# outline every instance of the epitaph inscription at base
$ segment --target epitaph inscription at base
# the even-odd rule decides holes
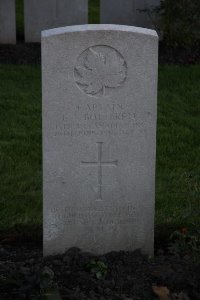
[[[157,58],[158,39],[154,31],[134,27],[111,25],[85,25],[67,27],[44,31],[42,39],[43,115],[43,181],[44,203],[44,254],[62,253],[71,247],[77,247],[95,253],[103,253],[114,250],[125,250],[130,251],[140,247],[144,253],[153,254],[155,178],[156,126]]]

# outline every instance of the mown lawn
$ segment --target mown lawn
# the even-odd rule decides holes
[[[185,67],[181,66],[161,66],[159,70],[158,117],[157,152],[156,200],[156,225],[166,227],[192,226],[200,223],[200,121],[200,66]],[[42,164],[41,141],[41,87],[40,66],[25,66],[0,65],[0,110],[1,114],[0,125],[0,230],[10,230],[16,225],[34,226],[42,224]]]
[[[11,228],[16,224],[28,224],[41,223],[42,215],[42,205],[41,182],[42,178],[41,167],[41,105],[40,66],[22,66],[0,65],[0,110],[1,114],[0,123],[0,182],[0,228]]]
[[[156,196],[156,226],[173,227],[200,225],[200,100],[200,66],[183,67],[179,66],[161,66],[159,72],[157,155]],[[42,164],[41,141],[41,82],[39,66],[22,66],[0,65],[0,110],[1,114],[0,125],[0,230],[11,230],[15,225],[32,226],[42,225]],[[23,0],[16,0],[17,24],[18,37],[22,40],[24,32],[23,7]],[[99,0],[89,0],[89,23],[99,23]]]
[[[158,121],[157,144],[157,154],[156,209],[156,224],[175,224],[184,226],[200,223],[200,66],[196,66],[187,67],[175,66],[164,66],[160,68],[159,76],[158,97]]]

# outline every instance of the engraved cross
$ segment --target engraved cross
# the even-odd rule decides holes
[[[97,142],[98,150],[98,157],[97,161],[87,161],[89,162],[82,161],[81,164],[85,166],[91,166],[98,167],[98,196],[97,200],[102,200],[102,188],[103,184],[102,179],[102,167],[106,166],[108,167],[117,166],[118,164],[118,160],[112,161],[103,161],[102,158],[103,146],[103,142]]]

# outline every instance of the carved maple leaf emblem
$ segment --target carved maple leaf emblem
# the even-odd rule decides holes
[[[84,90],[87,94],[94,95],[98,94],[105,95],[106,88],[115,88],[120,86],[125,81],[126,77],[126,68],[124,59],[113,49],[113,50],[105,54],[100,53],[91,48],[89,48],[84,60],[82,66],[77,66],[75,70],[76,70],[78,76],[77,76],[76,80],[78,84],[82,86]]]

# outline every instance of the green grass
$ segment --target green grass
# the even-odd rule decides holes
[[[157,158],[156,193],[156,224],[160,226],[188,226],[199,223],[200,199],[200,144],[199,140],[200,134],[200,104],[199,100],[200,90],[200,66],[183,67],[177,66],[166,66],[160,68],[159,77],[158,110]],[[8,229],[18,225],[34,226],[42,223],[42,200],[41,149],[41,107],[40,66],[16,66],[0,65],[0,106],[2,115],[0,121],[0,154],[1,158],[0,165],[0,229]],[[18,37],[23,37],[24,31],[23,0],[16,0],[17,29]],[[89,23],[99,23],[99,0],[89,0]]]
[[[24,36],[24,19],[23,4],[23,0],[16,0],[16,19],[17,35],[20,39],[21,38]]]
[[[200,103],[199,99],[200,95],[200,66],[183,67],[177,66],[166,66],[160,68],[159,79],[158,108],[158,123],[157,146],[157,181],[156,186],[157,190],[156,197],[156,220],[158,224],[164,223],[169,224],[173,223],[185,225],[200,222],[200,216],[199,214],[200,210]]]
[[[42,185],[41,168],[41,107],[40,66],[22,66],[0,65],[0,109],[1,113],[0,124],[1,127],[0,134],[0,228],[11,228],[16,224],[30,224],[41,223],[42,211],[42,201],[41,189]]]
[[[100,0],[89,0],[89,23],[92,24],[99,24],[100,22]]]
[[[200,103],[199,99],[200,91],[200,66],[183,67],[179,66],[161,66],[159,72],[158,115],[157,155],[156,198],[156,225],[161,226],[186,226],[199,223],[200,199]],[[0,109],[1,113],[0,126],[0,230],[12,229],[16,225],[24,225],[30,228],[42,224],[42,185],[41,122],[41,82],[39,66],[22,66],[0,65]]]

